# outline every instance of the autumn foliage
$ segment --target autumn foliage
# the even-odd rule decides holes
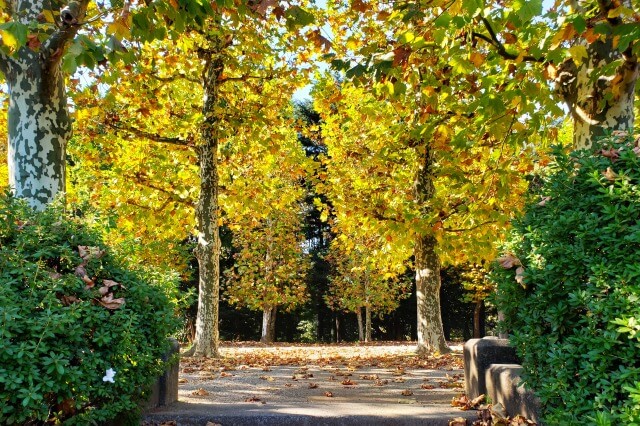
[[[174,286],[168,279],[150,271],[133,271],[102,244],[98,231],[87,225],[96,218],[78,219],[63,213],[59,205],[54,205],[37,214],[24,203],[3,195],[0,199],[0,348],[0,423],[5,424],[100,424],[117,417],[121,422],[129,413],[134,414],[147,395],[151,382],[165,369],[161,358],[167,346],[167,337],[177,329],[173,306],[169,301],[166,290]]]

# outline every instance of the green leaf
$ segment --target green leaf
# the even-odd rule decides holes
[[[17,49],[26,44],[27,40],[28,28],[26,25],[16,22],[6,22],[0,26],[0,32],[2,35],[2,40],[5,45],[12,49]]]
[[[540,15],[542,12],[542,0],[516,0],[514,3],[513,8],[519,18],[524,22],[528,22],[534,17]]]
[[[288,28],[291,29],[308,25],[314,23],[315,19],[314,15],[302,8],[298,6],[291,6],[285,13]]]

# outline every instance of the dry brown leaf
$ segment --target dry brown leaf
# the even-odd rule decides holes
[[[341,384],[347,386],[353,386],[358,384],[349,379],[346,379],[342,381]]]
[[[389,383],[387,379],[381,379],[383,380],[377,379],[379,380],[375,380],[374,385],[375,386],[383,386],[388,384]]]
[[[179,384],[184,384],[188,383],[188,380],[185,378],[179,378],[178,383]]]
[[[199,388],[199,389],[192,392],[192,395],[197,396],[208,396],[209,394],[210,393],[206,390],[202,388]]]
[[[359,375],[360,379],[365,380],[378,380],[379,378],[377,374],[373,374],[375,375]]]
[[[325,391],[324,395],[327,397],[333,397],[333,393],[329,391]]]
[[[545,206],[547,202],[551,200],[551,197],[549,196],[544,196],[538,204],[538,206]]]
[[[308,387],[309,389],[313,389],[318,388],[318,385],[315,383],[309,383]]]
[[[505,269],[509,269],[515,266],[519,266],[522,265],[521,261],[514,255],[512,253],[508,253],[503,256],[499,257],[497,260],[501,267]]]
[[[272,382],[276,380],[271,376],[260,376],[259,378],[260,380],[264,380]]]
[[[435,389],[435,386],[431,384],[422,384],[420,388],[428,390]]]
[[[613,161],[617,160],[619,158],[620,154],[620,149],[611,148],[607,150],[604,149],[600,150],[600,154],[605,157],[609,158]]]
[[[117,309],[124,305],[125,303],[125,299],[123,298],[113,298],[113,294],[110,293],[100,299],[99,302],[102,306],[108,309],[113,310]]]
[[[258,402],[262,404],[266,404],[266,402],[255,396],[245,399],[245,402]]]
[[[609,167],[602,173],[605,178],[610,181],[614,181],[616,179],[617,175],[615,172],[611,167]]]
[[[458,417],[453,419],[448,422],[448,426],[466,426],[467,424],[466,419],[462,418],[463,417]]]
[[[401,377],[398,377],[393,379],[393,382],[398,383],[402,383],[406,382],[406,379],[405,379]]]
[[[206,426],[222,426],[222,424],[212,422],[208,422],[207,421]]]
[[[413,395],[413,392],[411,390],[407,389],[406,389],[401,392],[401,394],[404,396],[409,396]]]

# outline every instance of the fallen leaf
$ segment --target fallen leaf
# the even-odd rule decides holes
[[[206,390],[202,388],[199,388],[199,389],[192,392],[192,395],[197,396],[208,396],[210,393]]]
[[[429,390],[431,389],[435,389],[435,386],[431,384],[422,384],[421,387],[423,389]]]
[[[119,308],[125,304],[125,299],[123,298],[113,298],[113,294],[110,293],[100,299],[99,303],[104,307],[111,310],[114,310]]]
[[[551,200],[551,197],[549,196],[544,196],[541,201],[536,205],[541,206],[545,206],[547,202]]]
[[[617,175],[613,170],[611,167],[609,167],[602,173],[605,178],[610,181],[614,181],[616,179]]]
[[[521,261],[514,255],[510,253],[508,253],[503,256],[498,258],[497,260],[501,267],[505,269],[509,269],[515,266],[519,266],[521,265]]]
[[[517,282],[524,288],[526,289],[526,286],[524,282],[524,275],[525,269],[521,266],[516,269],[516,278],[515,276],[516,282]]]
[[[333,397],[333,393],[329,391],[325,391],[324,395],[327,397]]]
[[[379,378],[377,374],[373,374],[375,375],[359,375],[360,379],[365,380],[378,380],[378,378]]]
[[[467,424],[466,419],[462,418],[463,417],[458,417],[454,419],[453,419],[448,422],[448,426],[466,426]]]
[[[60,300],[63,306],[68,306],[72,304],[73,303],[77,303],[82,301],[74,296],[70,296],[64,295],[60,297]]]
[[[260,376],[259,378],[260,380],[264,380],[272,382],[276,380],[271,376]]]
[[[308,387],[309,389],[313,389],[318,388],[318,385],[314,383],[309,383]]]
[[[266,402],[255,396],[245,399],[245,402],[258,402],[264,404],[266,404]]]
[[[178,383],[179,384],[184,384],[188,383],[188,380],[184,378],[179,378]]]
[[[231,377],[234,375],[230,373],[228,373],[223,371],[223,372],[220,373],[220,377]]]
[[[383,386],[388,384],[389,383],[387,379],[379,379],[374,381],[374,386]]]
[[[208,422],[207,421],[206,426],[222,426],[222,424],[212,422]]]
[[[413,392],[411,390],[407,389],[406,389],[401,392],[401,394],[404,396],[409,396],[413,395]]]
[[[342,381],[341,384],[347,386],[352,386],[356,385],[356,383],[349,379],[346,379]]]
[[[398,377],[393,379],[393,382],[398,383],[402,383],[406,382],[406,379],[405,379],[401,377]]]
[[[607,150],[603,149],[600,152],[601,155],[614,161],[618,159],[620,155],[620,149],[611,148]]]

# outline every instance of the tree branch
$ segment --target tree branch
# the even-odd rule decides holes
[[[468,228],[461,228],[457,229],[447,228],[443,228],[444,232],[449,232],[458,233],[471,231],[486,225],[494,223],[498,223],[494,220],[490,220],[492,221],[487,221]]]
[[[168,83],[173,82],[179,79],[181,79],[200,85],[201,83],[200,79],[196,78],[190,77],[182,73],[169,76],[165,77],[160,77],[157,73],[153,73],[149,75],[156,80],[164,83]]]
[[[129,125],[123,125],[119,122],[116,123],[112,122],[106,122],[105,124],[109,127],[118,131],[122,131],[127,132],[141,138],[150,140],[150,141],[169,144],[186,147],[194,147],[193,136],[189,135],[187,139],[183,139],[178,137],[168,137],[153,133],[144,131],[133,126]]]
[[[514,60],[521,56],[518,54],[513,54],[508,52],[503,44],[498,37],[487,18],[483,17],[481,19],[489,35],[489,36],[476,32],[472,32],[472,37],[480,39],[486,42],[496,49],[498,54],[505,59]],[[536,62],[540,63],[545,62],[545,57],[537,58],[530,55],[524,55],[520,58],[526,62]]]
[[[264,76],[260,76],[246,75],[247,74],[237,77],[223,77],[218,79],[218,82],[223,83],[229,81],[246,81],[250,79],[267,80],[271,80],[275,77],[272,75]]]
[[[82,24],[81,20],[85,17],[88,4],[90,0],[72,0],[60,11],[60,25],[56,31],[43,43],[41,50],[41,55],[44,60],[48,62],[49,69],[52,69],[59,64],[62,58],[65,47],[68,42],[74,38]]]

